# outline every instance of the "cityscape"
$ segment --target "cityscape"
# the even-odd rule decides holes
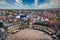
[[[0,9],[0,40],[60,40],[60,8],[52,8],[48,9],[36,10],[35,9],[33,10],[21,10],[11,9],[13,10],[9,9]]]
[[[0,40],[60,40],[60,0],[0,0]]]

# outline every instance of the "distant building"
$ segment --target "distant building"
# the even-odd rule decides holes
[[[1,28],[0,29],[0,40],[6,40],[7,38],[7,33],[5,29]]]

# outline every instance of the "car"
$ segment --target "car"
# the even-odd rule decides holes
[[[43,30],[50,35],[54,34],[50,31],[46,29]]]
[[[14,30],[10,33],[14,34],[18,32],[20,30],[17,29],[15,30]]]
[[[57,33],[57,37],[60,39],[60,31]]]
[[[16,33],[16,32],[15,30],[10,33],[14,34]]]
[[[50,36],[54,39],[58,38],[55,36],[57,35],[55,35]]]
[[[34,22],[33,25],[40,25],[45,26],[49,26],[49,24],[47,22],[43,21],[39,22]]]

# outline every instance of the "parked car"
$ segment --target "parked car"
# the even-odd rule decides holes
[[[47,22],[43,21],[39,22],[34,22],[33,25],[40,25],[45,26],[49,26],[49,24]]]
[[[60,40],[60,30],[57,34],[57,36],[59,39]]]
[[[14,30],[10,33],[14,34],[18,32],[20,30],[18,29]]]
[[[46,29],[43,30],[50,35],[54,34],[50,31]]]

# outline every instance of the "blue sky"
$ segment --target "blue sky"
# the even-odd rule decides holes
[[[22,0],[22,2],[25,6],[26,4],[30,5],[34,4],[34,0]],[[7,0],[6,1],[7,3],[14,4],[15,2],[15,0],[9,0],[11,1]],[[40,4],[46,2],[45,0],[38,0],[38,4]]]
[[[27,1],[29,0],[22,0],[22,3],[25,5],[30,5],[34,3],[34,0],[33,1],[31,0]]]
[[[60,2],[59,4],[60,0],[0,0],[0,9],[44,9],[51,8],[55,8],[60,7]]]
[[[8,3],[13,4],[15,3],[15,0],[4,0]]]

